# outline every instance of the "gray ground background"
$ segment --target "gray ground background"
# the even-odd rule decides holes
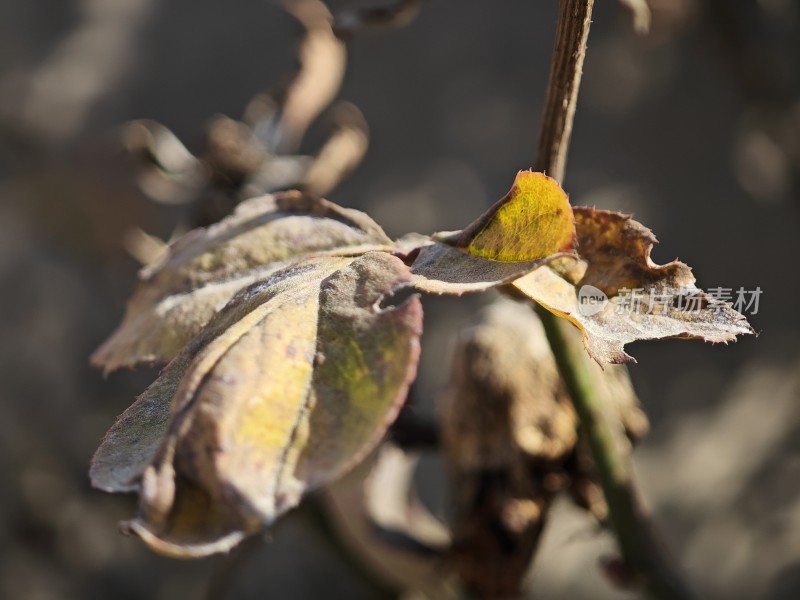
[[[87,356],[118,321],[137,267],[120,246],[125,229],[133,224],[166,237],[180,216],[179,211],[149,203],[136,191],[129,168],[104,149],[114,127],[132,118],[149,117],[166,124],[191,145],[198,140],[205,121],[216,112],[238,117],[248,98],[293,69],[295,30],[286,15],[265,1],[153,0],[1,0],[0,5],[0,447],[0,597],[12,599],[97,598],[200,598],[215,561],[175,562],[153,555],[135,540],[118,536],[115,523],[132,511],[132,500],[91,491],[85,474],[88,460],[105,429],[150,380],[154,372],[118,373],[106,380],[87,366]],[[724,348],[683,341],[635,344],[632,378],[652,420],[652,433],[636,456],[643,489],[672,551],[708,598],[800,598],[800,337],[798,257],[800,246],[800,6],[791,0],[744,1],[661,0],[651,38],[637,38],[616,2],[598,1],[566,185],[574,203],[633,212],[663,240],[653,254],[660,263],[679,257],[693,266],[701,286],[763,288],[760,311],[750,320],[761,335]],[[461,228],[507,190],[515,172],[533,159],[555,21],[555,1],[431,0],[408,29],[355,39],[341,96],[361,107],[372,129],[372,145],[362,167],[330,197],[339,203],[368,210],[391,234]],[[367,598],[371,594],[336,556],[290,518],[248,564],[232,598]],[[556,510],[532,574],[531,595],[542,598],[628,598],[610,589],[594,566],[612,542],[566,505]],[[432,399],[443,380],[451,330],[469,323],[482,300],[428,302],[420,396]],[[427,459],[420,469],[427,502],[441,514],[447,506],[437,462]]]

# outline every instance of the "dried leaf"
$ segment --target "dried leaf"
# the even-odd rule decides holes
[[[303,494],[340,476],[374,448],[397,413],[417,368],[422,317],[420,300],[414,296],[398,307],[378,308],[381,301],[411,281],[408,270],[399,259],[381,252],[356,257],[319,257],[307,260],[241,292],[220,312],[110,431],[92,463],[93,485],[115,492],[139,488],[141,516],[127,525],[156,550],[175,556],[200,556],[229,549],[245,535],[257,531],[297,504]]]
[[[501,262],[469,254],[462,250],[444,243],[434,242],[422,246],[412,266],[415,288],[426,293],[458,295],[471,292],[480,292],[514,280],[555,258],[549,257],[540,260],[520,262]]]
[[[647,0],[620,0],[621,4],[631,13],[632,21],[634,30],[637,34],[644,35],[648,33],[650,29],[652,18],[652,12]]]
[[[584,440],[578,436],[578,419],[559,374],[543,328],[534,311],[528,305],[500,298],[485,311],[476,325],[462,334],[456,349],[451,377],[440,410],[443,446],[456,501],[451,558],[464,583],[476,597],[508,597],[518,594],[533,557],[549,506],[557,492],[568,489],[577,503],[603,517],[607,507],[594,478],[594,468]],[[628,446],[623,427],[632,438],[645,434],[647,423],[623,366],[613,365],[604,370],[586,355],[588,373],[603,398],[602,408],[608,413],[608,421],[619,426],[620,442]]]
[[[300,180],[300,187],[310,195],[319,197],[336,187],[359,165],[365,154],[369,143],[369,130],[364,116],[354,105],[347,103],[339,103],[333,110],[333,131]]]
[[[373,468],[363,482],[364,502],[367,516],[377,538],[397,548],[428,557],[440,555],[450,542],[449,532],[443,523],[434,516],[419,498],[414,481],[414,476],[420,457],[419,453],[407,452],[392,443],[386,442],[379,448]]]
[[[541,324],[529,306],[506,299],[496,301],[485,311],[477,324],[461,334],[454,358],[450,383],[442,399],[441,412],[442,437],[450,462],[460,469],[497,469],[514,462],[519,456],[547,461],[563,459],[573,448],[577,439],[577,418],[561,381]]]
[[[271,296],[300,293],[307,290],[307,278],[310,271],[319,275],[321,265],[328,265],[333,269],[347,264],[348,258],[336,259],[326,258],[311,259],[301,268],[288,269],[275,274],[266,282],[251,287],[237,295],[230,303],[232,308],[218,312],[195,339],[164,369],[156,380],[118,419],[108,432],[93,458],[90,473],[92,483],[95,487],[111,492],[124,492],[136,490],[141,476],[148,464],[152,463],[167,432],[173,398],[194,359],[213,341],[227,332],[226,340],[233,343],[250,322],[242,322],[241,316],[267,303],[268,299],[256,293],[263,287],[268,287]]]
[[[294,191],[254,198],[241,204],[233,215],[206,229],[193,230],[171,245],[168,255],[158,264],[143,270],[140,275],[142,281],[129,302],[122,324],[92,356],[92,364],[108,371],[145,362],[168,362],[238,290],[308,255],[331,251],[353,254],[389,245],[390,241],[377,224],[361,212],[342,208],[324,200],[315,200]]]
[[[308,127],[333,99],[339,90],[344,76],[347,56],[345,44],[335,36],[332,28],[333,18],[324,3],[318,0],[282,0],[281,5],[299,21],[306,31],[299,50],[299,56],[301,67],[286,90],[283,102],[280,125],[281,129],[280,149],[292,151],[298,147]]]
[[[355,35],[367,31],[378,31],[405,27],[415,20],[421,9],[421,0],[395,0],[391,4],[373,7],[363,7],[346,9],[338,12],[335,19],[334,30],[338,36],[344,39],[350,39]]]
[[[541,267],[514,282],[514,286],[552,312],[569,320],[582,330],[585,347],[591,356],[600,363],[620,363],[634,360],[624,350],[625,344],[638,340],[658,339],[672,337],[697,338],[712,342],[733,342],[737,335],[754,333],[745,318],[728,304],[710,297],[695,286],[695,279],[687,265],[677,261],[657,266],[650,258],[651,247],[657,241],[650,230],[626,215],[577,206],[574,211],[576,221],[578,249],[582,262]]]
[[[510,191],[470,226],[459,234],[453,245],[466,249],[469,254],[497,261],[508,262],[534,261],[572,250],[575,234],[572,212],[566,195],[555,180],[541,173],[530,171],[519,171]]]
[[[157,122],[147,119],[141,119],[125,124],[120,133],[121,142],[130,154],[140,159],[142,163],[139,175],[139,185],[147,195],[157,201],[169,204],[182,204],[194,198],[194,189],[205,182],[207,175],[202,164],[182,143],[173,132]]]
[[[477,597],[495,598],[517,596],[538,542],[551,501],[562,482],[561,469],[577,443],[577,418],[560,378],[539,320],[529,306],[501,299],[485,311],[478,324],[463,333],[456,350],[450,382],[442,401],[440,414],[445,456],[455,495],[454,542],[450,557],[464,585]]]

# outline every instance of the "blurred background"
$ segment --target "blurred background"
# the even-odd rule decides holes
[[[12,599],[201,598],[221,558],[185,563],[156,556],[137,540],[118,535],[116,523],[134,511],[134,499],[90,490],[87,463],[106,429],[155,375],[154,369],[103,375],[87,366],[88,356],[118,323],[139,268],[123,244],[132,227],[167,239],[185,216],[186,208],[152,202],[137,185],[137,165],[118,143],[121,124],[146,117],[168,126],[191,150],[199,148],[208,119],[219,113],[238,118],[251,97],[295,71],[300,26],[267,0],[40,0],[36,2],[0,0],[0,491],[0,597]],[[718,348],[695,341],[639,342],[628,349],[640,361],[629,370],[653,428],[635,456],[643,491],[672,553],[706,598],[800,598],[800,295],[800,93],[800,4],[794,0],[652,0],[651,35],[635,35],[629,13],[617,2],[597,2],[565,186],[573,203],[630,212],[657,234],[656,263],[679,258],[692,266],[701,286],[764,290],[751,322],[760,335]],[[407,28],[357,35],[348,43],[348,69],[339,96],[359,106],[370,126],[371,143],[362,165],[328,197],[345,206],[367,210],[392,236],[464,227],[509,188],[515,173],[533,162],[555,26],[556,1],[428,0]],[[290,515],[252,555],[230,590],[232,598],[372,598],[377,594],[338,554]],[[613,551],[613,541],[584,515],[563,502],[553,513],[530,577],[531,598],[635,598],[612,588],[597,569],[598,558]],[[446,377],[453,331],[470,324],[486,297],[428,300],[419,393],[429,411]],[[435,514],[446,514],[449,501],[437,458],[425,457],[418,470],[424,499]],[[306,136],[310,152],[324,136],[324,116]],[[329,2],[332,13],[355,3]]]

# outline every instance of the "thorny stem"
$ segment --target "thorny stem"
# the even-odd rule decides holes
[[[582,346],[565,336],[558,318],[540,307],[539,313],[560,372],[566,384],[590,447],[593,459],[609,510],[609,516],[626,568],[635,581],[641,582],[649,595],[660,600],[679,600],[696,598],[668,557],[645,513],[636,491],[630,457],[603,409],[603,399],[592,383]],[[563,180],[594,0],[560,0],[557,30],[538,151],[537,169],[546,172],[560,182]]]

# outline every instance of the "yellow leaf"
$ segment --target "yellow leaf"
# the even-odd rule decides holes
[[[572,249],[575,232],[572,211],[565,193],[555,180],[541,173],[529,171],[520,171],[507,195],[499,201],[462,233],[455,245],[466,248],[469,254],[497,261],[508,262],[533,261]]]

